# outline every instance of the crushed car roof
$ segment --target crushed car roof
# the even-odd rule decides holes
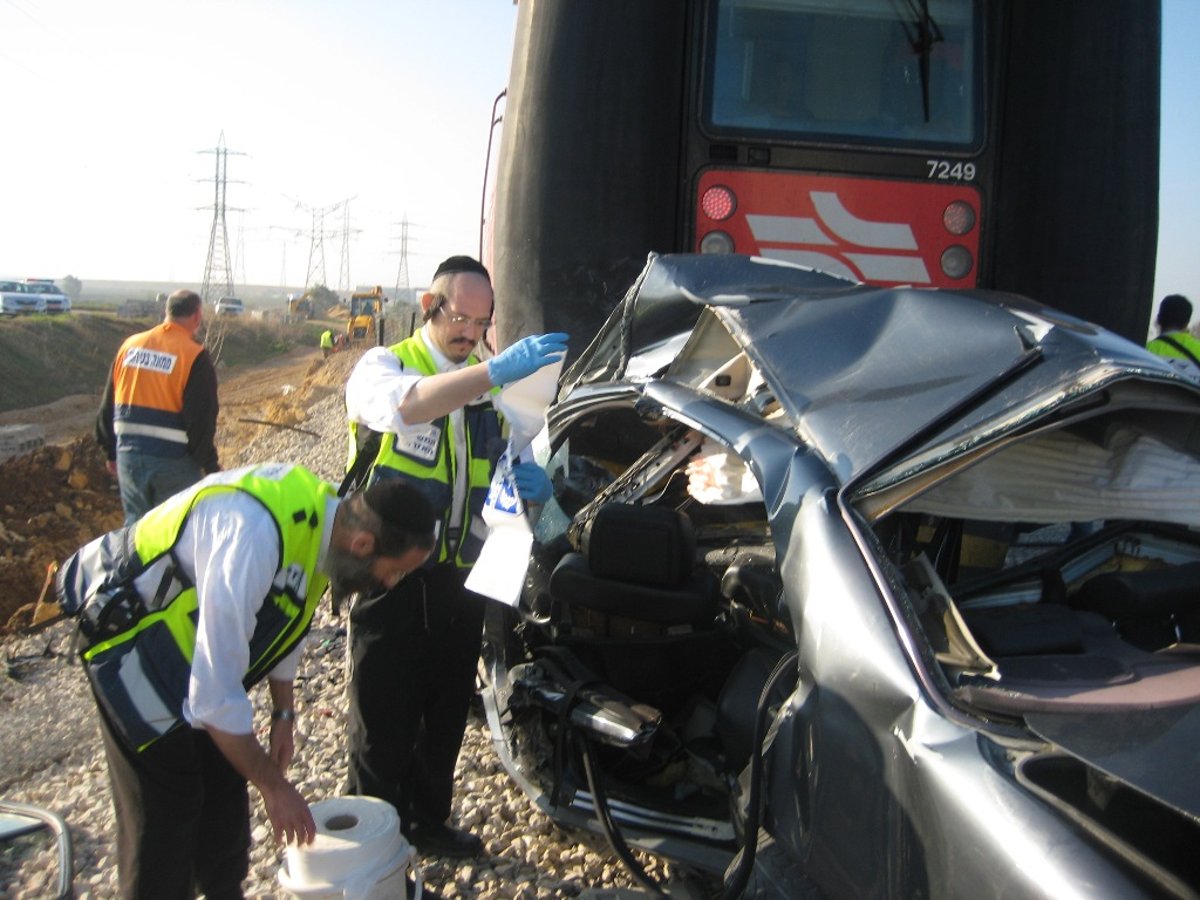
[[[719,319],[765,380],[792,427],[827,459],[843,483],[879,468],[890,458],[941,443],[980,439],[980,432],[1016,427],[1113,380],[1135,377],[1174,383],[1192,391],[1197,386],[1136,345],[1091,324],[1016,295],[981,290],[959,291],[871,287],[781,262],[752,257],[680,254],[650,257],[647,267],[593,342],[564,378],[564,392],[574,384],[641,378],[663,372],[684,347],[689,334],[706,309]]]

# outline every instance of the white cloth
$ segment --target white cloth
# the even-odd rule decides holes
[[[346,386],[346,403],[348,419],[382,433],[418,435],[428,430],[428,423],[406,423],[398,410],[407,394],[424,375],[414,370],[405,370],[389,348],[377,347],[366,352],[352,370]],[[466,441],[464,412],[461,407],[449,415],[455,442],[455,485],[449,527],[460,526],[467,489]],[[418,334],[429,351],[438,373],[450,372],[463,368],[467,363],[452,362],[436,347],[427,324]]]
[[[241,681],[249,665],[249,645],[258,613],[281,563],[277,552],[266,549],[279,547],[277,524],[262,504],[246,494],[235,492],[200,499],[189,515],[174,551],[183,571],[196,585],[199,615],[187,697],[182,706],[184,718],[197,727],[211,726],[232,734],[246,734],[252,732],[253,708]],[[277,663],[268,677],[281,681],[293,681],[304,641]],[[338,500],[328,499],[318,567],[324,566]]]
[[[1064,431],[1040,434],[1014,444],[951,477],[905,504],[906,511],[993,521],[1080,522],[1117,518],[1166,522],[1200,528],[1200,474],[1190,454],[1171,447],[1137,429],[1120,425],[1111,428],[1101,443]]]
[[[738,504],[763,501],[761,491],[753,475],[738,456],[710,439],[705,438],[698,452],[687,464],[685,471],[689,479],[688,494],[701,503],[708,505]]]

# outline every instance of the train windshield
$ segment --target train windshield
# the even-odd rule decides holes
[[[970,150],[981,144],[983,62],[979,0],[716,0],[710,24],[705,77],[705,126],[716,134],[791,141]]]

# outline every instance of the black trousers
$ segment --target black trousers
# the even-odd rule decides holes
[[[204,894],[208,900],[243,897],[242,884],[249,871],[250,827],[247,784],[203,730],[181,726],[139,754],[127,746],[101,711],[99,716],[116,815],[120,895],[128,900],[172,900]]]
[[[467,573],[446,564],[412,574],[384,596],[358,601],[350,613],[349,750],[348,792],[382,798],[397,807],[404,828],[414,821],[442,823],[450,816],[454,774],[476,678],[485,599],[462,587]]]

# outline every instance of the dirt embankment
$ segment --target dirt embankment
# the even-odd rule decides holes
[[[96,394],[102,389],[116,350],[127,335],[150,326],[148,321],[81,314],[77,315],[0,319],[0,413],[46,404],[71,395]]]
[[[0,318],[0,417],[0,424],[12,421],[8,413],[48,404],[78,395],[99,398],[117,348],[128,335],[155,325],[155,320],[119,318],[111,314],[86,312],[69,315]],[[205,321],[203,337],[220,370],[235,374],[296,347],[315,348],[321,331],[329,325],[317,320],[308,323],[286,324],[277,320],[217,318],[210,316]]]
[[[99,396],[87,394],[59,398],[40,406],[0,414],[0,423],[36,423],[44,426],[49,444],[38,451],[0,463],[0,635],[23,625],[43,585],[48,565],[61,561],[88,540],[120,525],[123,519],[115,483],[107,474],[103,455],[90,434]],[[252,365],[218,366],[220,403],[217,442],[222,458],[233,458],[233,449],[245,446],[265,428],[284,426],[303,427],[307,408],[333,391],[340,391],[359,351],[336,354],[324,363],[314,341],[310,346],[296,348]],[[53,373],[43,370],[43,378],[54,378]]]

